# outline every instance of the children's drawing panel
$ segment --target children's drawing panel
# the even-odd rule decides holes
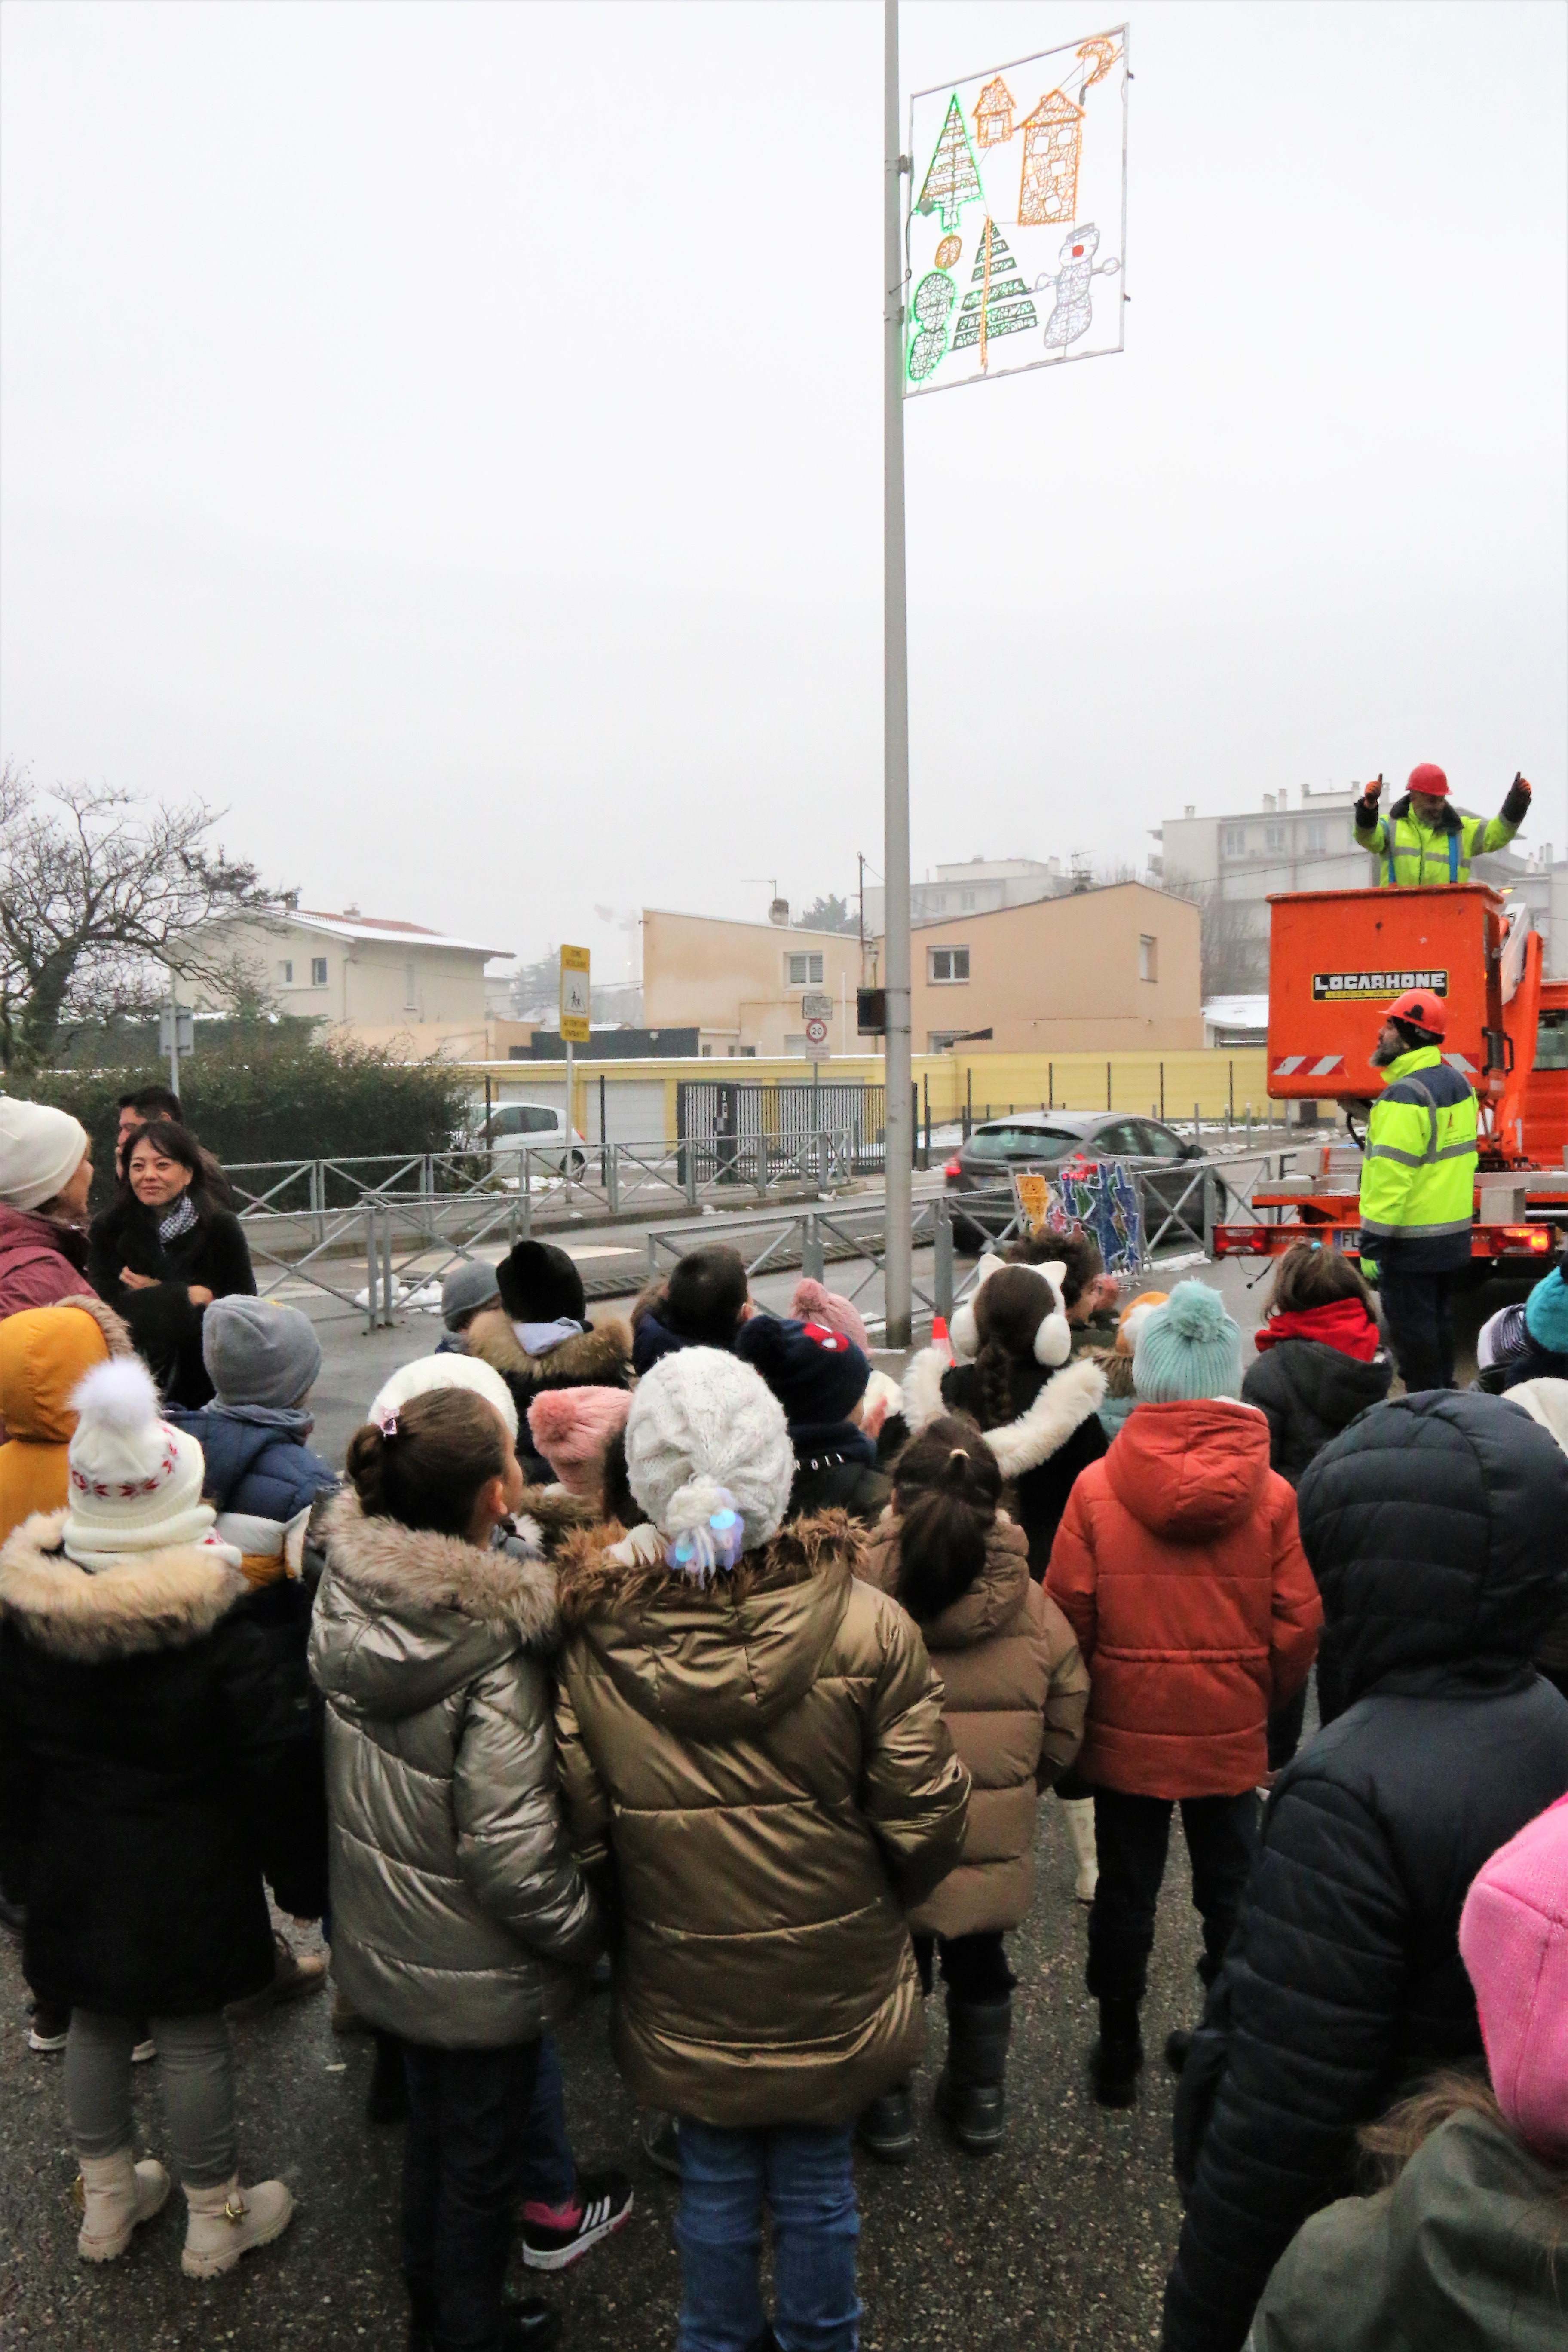
[[[1123,26],[913,95],[910,100],[905,367],[906,397],[1122,349],[1128,28]]]

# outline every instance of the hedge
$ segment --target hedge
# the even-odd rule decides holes
[[[198,1027],[196,1050],[182,1064],[180,1094],[186,1122],[202,1143],[226,1164],[380,1154],[447,1151],[461,1139],[468,1118],[468,1086],[448,1064],[398,1061],[388,1050],[338,1039],[321,1042],[309,1024],[259,1024],[220,1042],[205,1038]],[[95,1206],[111,1191],[119,1098],[144,1085],[168,1082],[167,1063],[149,1060],[113,1067],[38,1073],[7,1090],[67,1108],[81,1120],[93,1142]]]

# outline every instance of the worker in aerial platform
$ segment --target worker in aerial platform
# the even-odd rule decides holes
[[[1431,887],[1468,883],[1471,858],[1504,848],[1514,838],[1529,810],[1532,788],[1518,773],[1497,816],[1488,821],[1465,814],[1451,806],[1447,773],[1434,762],[1421,762],[1411,772],[1405,797],[1394,803],[1386,817],[1378,817],[1378,803],[1384,781],[1381,775],[1364,788],[1352,814],[1356,845],[1377,855],[1381,887]]]
[[[1363,1270],[1374,1260],[1394,1354],[1408,1392],[1454,1386],[1454,1339],[1450,1298],[1457,1276],[1470,1264],[1474,1190],[1478,1161],[1479,1109],[1475,1094],[1464,1076],[1443,1058],[1447,1007],[1430,989],[1417,987],[1395,998],[1387,1008],[1371,1062],[1385,1073],[1384,1090],[1371,1103],[1360,1188],[1361,1248]]]

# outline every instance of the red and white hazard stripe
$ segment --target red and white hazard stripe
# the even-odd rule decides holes
[[[1272,1075],[1277,1077],[1285,1077],[1300,1074],[1314,1077],[1325,1077],[1344,1072],[1343,1055],[1328,1055],[1314,1058],[1305,1054],[1286,1055],[1274,1066]]]

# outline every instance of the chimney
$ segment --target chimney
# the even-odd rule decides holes
[[[1276,810],[1276,799],[1274,794],[1266,793],[1263,796],[1263,807],[1266,812],[1272,813]]]
[[[1185,804],[1184,811],[1184,818],[1188,819],[1195,818],[1195,804]]]
[[[775,898],[769,903],[768,919],[771,924],[780,927],[788,927],[790,920],[789,901],[784,898]]]
[[[1286,788],[1280,788],[1278,796],[1278,806],[1280,811],[1284,811],[1288,803],[1288,793]]]

